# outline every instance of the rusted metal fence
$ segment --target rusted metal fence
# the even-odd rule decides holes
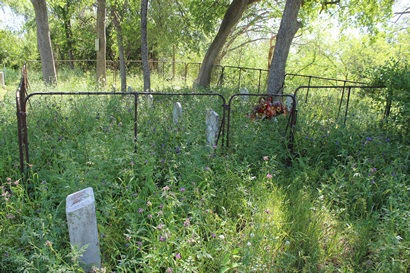
[[[39,135],[49,133],[56,137],[49,136],[52,149],[51,153],[56,154],[55,150],[65,139],[72,140],[72,146],[79,147],[78,142],[71,139],[77,137],[81,139],[90,128],[80,129],[72,135],[68,135],[67,129],[86,119],[90,125],[100,127],[98,134],[117,138],[121,136],[121,141],[132,143],[127,149],[138,153],[138,146],[145,141],[149,141],[151,133],[161,133],[174,132],[178,134],[187,127],[191,130],[202,130],[202,124],[184,124],[176,126],[176,129],[167,125],[158,125],[156,117],[146,116],[151,112],[155,115],[168,117],[170,113],[169,109],[174,101],[181,100],[186,107],[187,116],[197,115],[204,112],[207,108],[211,107],[221,116],[216,141],[217,146],[229,148],[234,144],[235,149],[240,149],[241,137],[246,134],[250,135],[253,131],[246,131],[242,125],[251,124],[249,130],[263,126],[263,130],[274,129],[275,135],[280,135],[279,139],[272,138],[272,142],[285,142],[289,150],[293,152],[294,132],[296,124],[296,101],[293,95],[247,94],[235,94],[226,99],[222,94],[210,92],[206,93],[169,93],[147,92],[33,92],[27,95],[27,73],[23,68],[23,76],[16,94],[16,98],[21,171],[24,172],[28,164],[32,164],[32,143],[39,140]],[[248,116],[257,99],[262,97],[278,100],[288,100],[292,102],[286,117],[278,117],[279,122],[252,122]],[[43,106],[50,111],[50,115],[46,117],[38,113],[39,119],[27,119],[40,110]],[[40,147],[45,143],[38,143],[36,153],[45,153]],[[106,114],[102,113],[108,109],[109,104],[116,110]],[[199,145],[206,146],[205,134],[203,140],[198,141]],[[154,104],[150,106],[147,99],[152,96]],[[79,98],[93,98],[82,102],[78,102]],[[122,99],[111,102],[110,97]],[[232,126],[236,122],[241,122],[240,126]],[[69,110],[63,110],[62,106],[66,106]],[[67,111],[74,113],[70,117]],[[129,127],[123,126],[127,121]],[[102,102],[103,106],[99,106],[98,102]],[[60,98],[54,101],[50,98]],[[37,134],[32,134],[35,129]],[[155,112],[157,108],[162,110]],[[185,135],[191,135],[187,131]],[[247,99],[243,99],[244,95]]]
[[[212,72],[211,79],[211,88],[223,87],[238,91],[243,87],[254,93],[265,93],[267,85],[268,71],[267,69],[225,65],[215,65]],[[149,65],[152,73],[158,75],[160,79],[172,86],[173,83],[183,84],[183,87],[190,87],[198,75],[201,63],[191,62],[182,62],[163,60],[165,61],[154,61],[150,60]],[[299,85],[308,86],[333,85],[337,86],[344,85],[368,85],[363,82],[352,81],[333,78],[308,75],[288,73],[285,79],[284,93],[292,93]],[[74,66],[82,71],[91,71],[95,68],[96,60],[55,60],[57,71],[73,69]],[[126,74],[131,77],[142,75],[142,60],[128,60],[126,64]],[[119,65],[117,61],[107,60],[107,76],[115,85],[119,80]],[[27,62],[32,70],[41,71],[41,62],[32,60]]]

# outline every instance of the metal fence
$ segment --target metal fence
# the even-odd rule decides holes
[[[92,142],[99,138],[101,142],[110,141],[121,142],[121,150],[139,153],[145,153],[138,148],[145,146],[174,145],[173,149],[210,149],[209,144],[206,140],[204,124],[205,114],[208,109],[212,109],[217,112],[220,117],[217,136],[215,145],[222,148],[233,149],[237,152],[248,147],[249,141],[244,141],[244,137],[253,139],[254,144],[266,137],[263,133],[277,136],[277,138],[267,138],[276,144],[283,143],[292,153],[294,138],[294,130],[296,123],[296,101],[293,95],[264,95],[255,93],[227,95],[212,92],[204,93],[174,93],[140,92],[34,92],[27,94],[27,73],[23,68],[23,75],[16,96],[18,130],[20,154],[20,166],[22,173],[29,164],[35,163],[42,166],[48,166],[53,158],[58,158],[61,153],[82,150],[91,156],[94,150],[100,149],[97,144],[93,147],[87,143],[88,135],[92,135]],[[249,116],[253,108],[261,98],[284,102],[290,101],[288,113],[266,122],[254,122]],[[172,108],[175,102],[180,102],[184,110],[184,119],[179,124],[173,124],[171,118]],[[259,138],[254,140],[257,131],[262,133]],[[153,138],[157,138],[160,143],[150,143]],[[111,150],[110,154],[116,155],[119,150]],[[157,148],[158,153],[163,152],[161,148]],[[178,141],[184,145],[176,145]],[[153,102],[148,101],[152,98]]]
[[[231,89],[237,91],[244,87],[254,93],[265,93],[267,86],[268,70],[264,69],[247,67],[225,65],[215,65],[212,71],[210,88],[215,88],[222,87]],[[149,65],[152,74],[157,76],[157,78],[172,87],[176,84],[182,87],[191,87],[194,81],[198,75],[201,63],[189,62],[165,61],[154,61],[150,60]],[[308,75],[288,73],[285,78],[284,93],[292,93],[298,86],[343,85],[368,85],[362,82]],[[96,60],[55,60],[57,73],[62,73],[62,71],[94,71],[96,64]],[[126,73],[128,78],[139,78],[140,82],[135,85],[131,84],[136,89],[142,88],[142,60],[128,60],[126,63]],[[107,82],[115,85],[119,83],[119,63],[116,61],[107,60]],[[32,60],[27,64],[31,71],[41,71],[41,65],[40,61]]]

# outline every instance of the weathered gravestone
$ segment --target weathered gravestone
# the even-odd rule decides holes
[[[249,94],[249,90],[247,88],[243,87],[244,88],[240,88],[239,93],[241,94],[245,94],[240,97],[242,98],[242,99],[246,101],[250,100],[249,99],[249,96],[245,95],[248,94]]]
[[[174,105],[173,112],[173,120],[174,124],[177,124],[182,116],[182,107],[180,102],[176,102]]]
[[[153,105],[153,97],[151,94],[147,96],[147,104],[150,109]]]
[[[208,109],[206,113],[206,132],[208,144],[212,146],[216,145],[217,135],[218,137],[219,125],[219,116],[216,112],[211,109]]]
[[[81,248],[85,246],[86,248],[82,255],[81,259],[83,262],[83,268],[86,272],[90,272],[93,267],[101,268],[101,261],[97,225],[95,207],[95,203],[93,189],[90,187],[69,195],[66,197],[66,212],[69,234],[71,245]]]
[[[286,107],[288,111],[289,112],[290,112],[293,106],[293,101],[292,97],[287,96],[286,99]]]
[[[4,76],[3,72],[0,72],[0,83],[3,88],[5,85]]]

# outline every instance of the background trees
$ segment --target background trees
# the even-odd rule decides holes
[[[197,79],[206,79],[202,85],[207,87],[212,65],[219,64],[241,65],[267,69],[269,51],[284,49],[278,31],[285,4],[294,1],[247,1],[244,10],[235,9],[233,13],[229,13],[229,6],[233,6],[241,1],[220,0],[216,1],[179,0],[168,0],[164,1],[152,0],[147,8],[147,39],[148,57],[152,69],[158,69],[156,61],[184,61],[203,62],[203,69]],[[405,48],[398,42],[400,36],[408,37],[407,17],[402,15],[396,25],[395,31],[387,30],[393,26],[380,25],[379,22],[386,22],[391,14],[391,2],[386,0],[382,1],[334,1],[323,3],[312,1],[304,1],[295,23],[299,22],[304,26],[297,32],[291,47],[288,41],[290,63],[275,57],[271,73],[269,90],[280,90],[272,85],[282,86],[281,81],[286,67],[288,72],[307,72],[315,74],[325,74],[346,78],[358,78],[367,65],[376,63],[392,52],[391,48]],[[87,0],[49,0],[46,5],[49,16],[50,37],[53,45],[53,53],[56,59],[62,60],[74,67],[72,60],[95,60],[98,56],[95,47],[98,2]],[[120,58],[124,72],[126,67],[126,60],[142,60],[140,1],[133,0],[107,1],[106,31],[106,46],[106,59],[116,61]],[[38,53],[27,45],[32,43],[35,14],[29,1],[2,0],[0,5],[9,7],[25,18],[25,26],[17,32],[8,31],[1,33],[9,40],[17,39],[21,48],[18,54],[3,50],[1,62],[6,65],[13,63],[21,65],[26,59],[33,59]],[[350,31],[358,35],[341,35],[338,44],[332,38],[338,39],[337,33],[349,27],[362,29]],[[330,27],[337,26],[328,36],[322,36],[324,20],[331,21]],[[222,43],[220,37],[226,23],[231,24]],[[80,68],[92,68],[92,62],[82,62]],[[137,70],[129,70],[133,73],[140,73],[141,66],[136,65]],[[233,16],[223,20],[225,13]],[[289,15],[282,16],[289,21]],[[215,45],[217,40],[219,45],[215,50]],[[377,28],[382,31],[377,35]],[[122,85],[127,85],[124,78]],[[378,51],[378,58],[374,57]],[[273,42],[270,47],[269,40]]]

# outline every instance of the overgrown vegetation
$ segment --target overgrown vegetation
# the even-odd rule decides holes
[[[286,120],[283,116],[268,121],[252,120],[246,117],[255,101],[237,99],[232,107],[231,147],[208,147],[205,138],[205,111],[210,108],[221,114],[221,100],[211,97],[154,97],[154,107],[149,109],[147,97],[139,97],[137,153],[134,153],[133,129],[134,97],[84,96],[38,96],[31,99],[28,116],[31,166],[25,179],[19,171],[15,101],[12,93],[7,93],[0,103],[0,128],[2,132],[0,156],[1,205],[0,218],[0,272],[82,272],[79,260],[82,250],[70,247],[65,217],[65,198],[69,194],[89,186],[94,188],[103,267],[100,272],[404,272],[410,270],[409,187],[410,150],[408,141],[397,132],[395,120],[382,124],[383,112],[371,107],[375,100],[353,93],[346,124],[338,114],[338,98],[335,93],[310,92],[308,103],[300,101],[296,137],[296,154],[289,153],[282,136]],[[60,90],[85,91],[87,83],[70,78],[67,84],[59,84]],[[183,106],[183,119],[175,126],[172,121],[172,105],[179,100]],[[44,88],[31,81],[31,90],[40,91]],[[228,97],[228,90],[217,90]]]

